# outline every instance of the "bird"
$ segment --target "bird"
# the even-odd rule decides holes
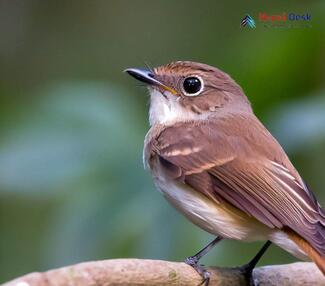
[[[262,248],[251,261],[241,267],[250,285],[255,285],[252,276],[254,267],[272,242],[299,259],[314,262],[325,276],[325,214],[324,210],[295,168],[279,143],[255,115],[250,102],[241,87],[227,74],[219,69],[206,64],[189,61],[176,61],[156,68],[145,69],[129,68],[124,71],[146,85],[150,95],[149,121],[150,128],[145,138],[143,156],[144,164],[150,171],[155,185],[169,203],[193,223],[205,231],[215,236],[215,239],[196,254],[187,258],[185,262],[193,267],[202,277],[202,284],[209,285],[210,274],[204,266],[199,264],[199,260],[219,242],[224,239],[236,240],[245,242],[258,241],[266,241]]]

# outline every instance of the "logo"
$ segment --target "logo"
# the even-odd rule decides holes
[[[260,12],[259,15],[259,20],[262,22],[278,22],[297,21],[310,21],[311,19],[311,14],[307,13],[303,14],[289,13],[275,14],[271,14],[271,15],[264,12]]]
[[[241,22],[241,26],[243,27],[247,26],[251,28],[256,28],[256,25],[254,20],[250,15],[246,15],[242,20]]]
[[[310,28],[312,27],[311,22],[312,17],[310,13],[307,13],[299,14],[291,12],[287,13],[288,12],[284,12],[280,14],[269,14],[265,12],[260,12],[258,18],[259,18],[259,22],[263,24],[264,27],[269,28]]]
[[[261,26],[265,28],[310,28],[313,26],[311,25],[312,15],[309,13],[304,13],[284,12],[276,14],[271,14],[264,12],[259,12],[256,18]],[[248,13],[241,21],[241,27],[256,28],[256,24],[254,19]]]

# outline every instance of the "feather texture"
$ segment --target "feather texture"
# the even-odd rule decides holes
[[[156,127],[147,135],[145,154],[150,166],[157,158],[161,167],[170,178],[190,187],[215,202],[224,201],[237,208],[272,229],[284,229],[288,228],[308,242],[321,256],[325,256],[325,221],[323,211],[312,193],[306,186],[279,144],[253,114],[245,113],[240,114],[222,113],[219,116],[202,121],[179,122],[171,126],[161,127]]]

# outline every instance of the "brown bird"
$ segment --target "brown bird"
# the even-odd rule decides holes
[[[202,276],[207,286],[209,282],[209,273],[198,262],[217,242],[224,238],[245,241],[267,240],[266,244],[252,260],[242,268],[252,284],[252,271],[260,258],[272,242],[298,258],[304,260],[313,260],[325,275],[325,213],[313,194],[306,185],[280,145],[253,113],[250,103],[240,86],[227,74],[216,68],[204,64],[186,61],[179,61],[149,70],[135,69],[131,68],[126,70],[130,75],[147,84],[150,92],[150,105],[149,118],[151,127],[145,139],[144,154],[145,165],[150,169],[156,186],[171,204],[188,218],[192,222],[204,230],[216,236],[212,242],[195,255],[190,257],[185,261],[196,269]]]

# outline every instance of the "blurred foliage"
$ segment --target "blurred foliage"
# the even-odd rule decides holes
[[[0,282],[31,271],[38,271],[86,260],[122,257],[131,257],[181,260],[193,254],[213,238],[192,225],[167,204],[154,187],[149,176],[142,166],[142,144],[147,128],[147,92],[121,72],[126,67],[141,67],[147,60],[153,66],[184,59],[205,62],[225,70],[241,84],[252,102],[257,114],[284,146],[299,171],[318,196],[319,200],[324,203],[325,113],[325,71],[324,66],[325,36],[324,1],[274,1],[263,4],[259,1],[159,1],[28,1],[6,0],[0,2],[0,139]],[[312,14],[312,27],[288,29],[264,28],[257,22],[256,30],[240,29],[240,19],[248,13],[254,17],[262,11],[270,13],[295,12]],[[222,242],[204,261],[208,264],[238,265],[248,261],[262,243],[243,244],[235,241]],[[274,246],[263,259],[262,263],[284,263],[295,259]]]

